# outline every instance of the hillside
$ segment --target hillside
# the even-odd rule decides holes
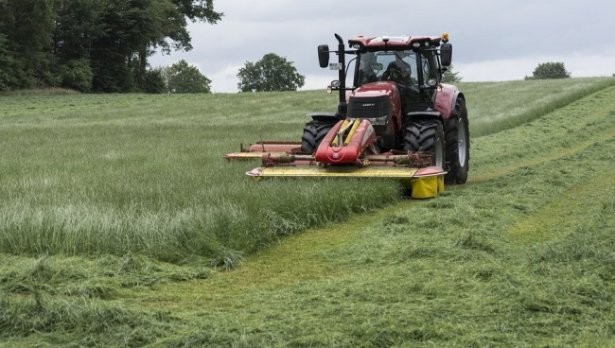
[[[249,181],[241,175],[247,165],[221,163],[220,155],[243,139],[260,135],[294,139],[299,133],[305,110],[331,109],[335,102],[315,92],[259,95],[176,96],[68,96],[45,98],[0,97],[0,130],[2,134],[2,263],[0,267],[0,336],[7,346],[50,344],[156,346],[469,346],[608,346],[614,344],[614,292],[615,166],[615,86],[578,99],[613,82],[607,79],[463,85],[469,104],[472,129],[473,138],[470,183],[451,188],[437,200],[401,202],[394,184],[349,182],[342,185],[333,182]],[[234,266],[241,253],[248,256],[235,271],[213,271],[209,263]],[[322,229],[304,231],[273,245],[280,237],[320,224]],[[355,192],[340,202],[338,192]],[[210,219],[219,219],[213,231]]]

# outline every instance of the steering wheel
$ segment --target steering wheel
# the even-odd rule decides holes
[[[392,63],[388,68],[386,72],[383,74],[383,78],[384,76],[386,80],[392,81],[403,84],[409,84],[409,80],[410,76],[408,71],[404,71],[404,69],[396,64]]]
[[[388,80],[396,81],[397,82],[401,82],[402,80],[402,71],[396,65],[392,65],[389,71],[388,78]]]

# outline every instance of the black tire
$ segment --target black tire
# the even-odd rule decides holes
[[[301,148],[303,153],[307,153],[311,154],[315,152],[322,140],[333,126],[335,123],[312,120],[306,124],[303,131],[302,142]]]
[[[410,122],[406,127],[403,143],[405,151],[415,151],[430,152],[435,156],[432,164],[442,167],[445,163],[444,138],[443,124],[438,120],[424,120],[422,121]]]
[[[466,182],[468,177],[470,153],[469,125],[464,98],[458,98],[455,107],[455,114],[446,123],[445,131],[446,147],[446,160],[447,158],[446,169],[448,172],[445,177],[445,183],[450,184],[462,184]]]

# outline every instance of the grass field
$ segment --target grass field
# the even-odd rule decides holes
[[[467,97],[473,136],[470,182],[429,201],[400,201],[396,183],[351,181],[250,181],[242,175],[249,163],[223,163],[220,155],[259,138],[299,139],[305,111],[333,110],[336,99],[316,92],[195,96],[101,96],[81,95],[0,97],[0,246],[2,261],[0,265],[0,336],[5,345],[228,346],[606,346],[614,345],[615,241],[615,180],[615,88],[591,94],[615,82],[610,78],[461,85]],[[231,266],[243,255],[253,255],[236,270],[227,272],[212,271],[211,264]],[[271,245],[281,237],[321,224],[326,228],[288,237],[279,245]],[[343,224],[331,224],[352,217]]]
[[[330,181],[271,181],[255,184],[243,175],[251,164],[223,162],[220,155],[238,149],[239,144],[265,139],[299,140],[307,111],[335,110],[336,98],[319,92],[296,93],[174,96],[124,95],[64,95],[0,97],[0,205],[0,251],[17,254],[118,255],[141,253],[160,260],[178,263],[193,256],[203,256],[228,261],[240,254],[257,250],[281,236],[399,200],[396,184],[392,182]],[[576,79],[572,81],[536,81],[501,83],[497,89],[491,84],[470,84],[461,86],[467,95],[473,137],[540,116],[550,109],[613,83],[612,79]]]

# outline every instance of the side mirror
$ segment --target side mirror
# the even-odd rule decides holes
[[[331,94],[333,90],[339,90],[341,86],[341,82],[338,80],[333,80],[327,88],[327,93],[330,94]]]
[[[329,62],[329,49],[328,45],[319,45],[318,48],[318,54],[319,64],[321,68],[325,68],[328,66]]]
[[[449,43],[443,43],[440,48],[440,55],[441,63],[443,67],[449,67],[452,63],[452,45]]]

